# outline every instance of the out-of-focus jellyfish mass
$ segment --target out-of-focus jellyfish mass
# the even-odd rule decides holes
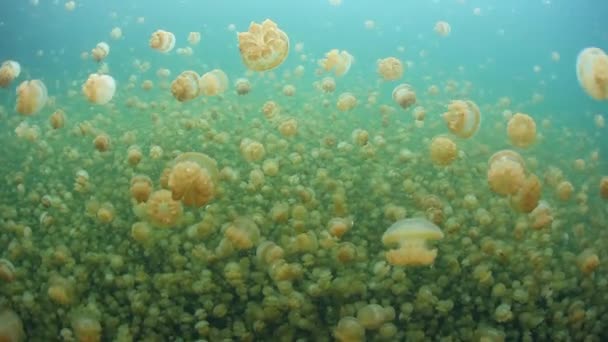
[[[519,341],[608,341],[608,109],[608,28],[603,1],[393,1],[388,7],[371,0],[283,1],[131,1],[23,0],[2,2],[0,65],[0,341]]]

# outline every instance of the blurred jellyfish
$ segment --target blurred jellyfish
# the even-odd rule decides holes
[[[340,95],[337,101],[337,107],[340,111],[344,112],[349,111],[355,108],[357,104],[357,100],[356,97],[351,93],[348,92],[340,94]]]
[[[178,101],[182,102],[191,100],[195,98],[199,95],[200,91],[199,86],[199,76],[196,72],[188,70],[181,73],[171,84],[171,93]]]
[[[411,106],[416,103],[416,94],[414,90],[411,85],[407,84],[399,84],[393,89],[392,96],[393,101],[399,105],[403,110],[407,109]]]
[[[116,90],[116,84],[114,79],[109,75],[103,75],[92,73],[82,87],[83,92],[89,101],[93,103],[102,105],[110,102],[114,95]]]
[[[243,63],[249,69],[255,71],[265,71],[273,69],[283,63],[287,56],[289,51],[289,40],[287,35],[270,19],[266,19],[260,24],[251,22],[248,32],[239,32],[237,35],[239,48]]]
[[[64,6],[66,10],[70,12],[74,10],[76,6],[76,5],[75,1],[67,1]]]
[[[526,148],[533,144],[536,138],[536,126],[535,122],[531,116],[521,113],[517,113],[512,116],[508,123],[507,128],[508,137],[513,145],[519,147]]]
[[[583,50],[578,54],[576,67],[578,82],[588,95],[597,100],[603,100],[608,99],[608,56],[602,49],[591,47]]]
[[[118,39],[122,38],[122,29],[119,27],[115,27],[111,30],[110,34],[111,38],[115,40],[120,40]]]
[[[54,129],[58,129],[64,127],[65,123],[65,113],[60,110],[56,110],[49,118],[49,122],[52,128]]]
[[[101,42],[96,45],[96,47],[92,49],[91,54],[92,58],[96,61],[99,62],[103,60],[109,55],[110,49],[109,45],[105,42]]]
[[[326,93],[332,93],[334,90],[335,92],[336,85],[335,80],[331,77],[326,77],[321,80],[321,89]]]
[[[451,164],[457,158],[458,154],[458,150],[456,145],[449,137],[445,136],[437,136],[432,139],[430,146],[430,154],[433,164],[440,166],[446,166]]]
[[[190,32],[187,39],[190,45],[198,45],[201,39],[201,34],[198,32]]]
[[[404,266],[429,265],[433,263],[437,255],[437,249],[429,249],[426,243],[429,240],[438,240],[443,238],[444,234],[436,225],[425,219],[417,218],[409,218],[400,220],[391,225],[385,232],[382,237],[382,243],[386,246],[398,245],[398,249],[393,249],[385,253],[386,260],[389,264],[397,266]]]
[[[324,70],[328,72],[332,70],[334,74],[339,77],[345,75],[349,71],[353,61],[353,56],[346,51],[340,51],[337,49],[333,49],[325,54],[325,58],[319,60],[318,65]]]
[[[176,40],[174,34],[170,32],[162,30],[158,30],[153,32],[149,41],[149,46],[154,49],[163,53],[168,53],[174,48]]]
[[[198,81],[200,93],[206,96],[214,96],[224,93],[228,86],[228,78],[224,71],[218,69],[214,69],[202,75]]]
[[[38,112],[46,105],[48,98],[47,88],[41,80],[31,80],[22,82],[17,88],[16,111],[23,115],[31,115]]]
[[[8,61],[3,62],[0,68],[0,87],[5,88],[9,86],[11,82],[15,80],[20,74],[21,68],[19,63],[11,60],[6,60]]]
[[[13,342],[19,342],[27,340],[23,328],[23,324],[19,316],[15,312],[10,309],[6,308],[2,308],[0,312],[0,341]]]
[[[443,37],[447,37],[450,33],[451,32],[451,28],[450,24],[444,21],[439,21],[435,24],[434,29],[434,31],[439,35]]]
[[[248,79],[242,78],[240,78],[236,80],[235,85],[236,93],[239,95],[244,95],[248,94],[251,90],[251,84]]]
[[[600,194],[603,199],[608,199],[608,176],[605,176],[601,179],[599,187],[600,191]]]
[[[377,71],[380,76],[385,80],[391,81],[396,80],[402,77],[404,69],[402,62],[398,59],[394,57],[389,57],[382,59],[378,60],[377,65]]]
[[[470,101],[454,100],[448,106],[448,111],[442,115],[450,131],[461,138],[470,138],[478,131],[481,120],[480,110],[474,102]]]

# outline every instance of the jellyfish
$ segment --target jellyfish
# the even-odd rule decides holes
[[[256,250],[255,258],[260,264],[270,265],[279,260],[283,259],[284,255],[284,250],[279,246],[274,243],[274,242],[266,240],[259,244]]]
[[[458,154],[458,150],[456,145],[449,137],[445,136],[437,136],[432,139],[430,146],[430,154],[432,162],[436,165],[441,166],[446,166],[451,164],[456,159]]]
[[[91,54],[92,57],[95,61],[100,62],[106,58],[109,54],[110,50],[110,48],[108,44],[104,42],[101,42],[96,45],[96,47],[92,49]]]
[[[333,334],[337,341],[342,342],[361,342],[365,341],[365,329],[359,322],[355,317],[347,316],[341,318],[333,332]],[[337,1],[335,0],[329,0],[332,1]]]
[[[101,134],[97,135],[93,141],[93,143],[96,149],[100,152],[104,152],[110,149],[110,139],[108,135],[104,133]]]
[[[355,108],[357,104],[357,100],[355,96],[351,93],[350,92],[346,92],[339,95],[337,102],[337,107],[340,111],[344,112],[349,111]]]
[[[239,32],[237,35],[239,48],[242,60],[247,68],[254,71],[265,71],[273,69],[283,63],[287,56],[289,51],[289,38],[272,20],[266,19],[260,24],[251,22],[248,32]]]
[[[404,69],[402,62],[398,59],[394,57],[389,57],[387,58],[378,60],[377,65],[377,71],[380,76],[385,80],[391,81],[396,80],[402,77]]]
[[[435,24],[434,29],[434,31],[439,35],[443,37],[447,37],[450,33],[451,32],[451,28],[450,24],[444,21],[439,21]]]
[[[52,128],[54,129],[58,129],[64,127],[65,123],[65,115],[63,111],[61,110],[56,110],[49,118],[49,122]]]
[[[538,206],[541,195],[542,186],[538,177],[534,174],[530,174],[523,182],[521,186],[517,191],[515,195],[511,199],[511,200],[517,210],[524,213],[530,213]]]
[[[90,309],[80,309],[73,312],[71,316],[71,326],[77,341],[82,342],[90,342],[101,341],[102,328],[98,317],[98,313]]]
[[[335,237],[339,239],[351,229],[354,223],[352,218],[333,217],[328,223],[328,228],[330,235]]]
[[[599,190],[600,188],[600,195],[603,199],[607,199],[608,201],[608,176],[604,176],[600,181]]]
[[[296,91],[296,87],[290,84],[289,84],[284,86],[282,91],[285,96],[289,96],[290,97],[295,95]]]
[[[130,189],[131,197],[138,203],[146,202],[150,196],[152,192],[153,188],[152,180],[148,176],[144,175],[135,175],[131,180],[130,185]]]
[[[588,275],[592,273],[596,270],[600,263],[598,255],[591,249],[586,249],[578,255],[576,261],[579,269],[583,274]]]
[[[75,298],[75,291],[73,282],[67,279],[60,276],[53,276],[49,281],[49,286],[47,292],[49,297],[52,301],[61,305],[68,305],[74,302]]]
[[[67,1],[64,6],[66,10],[70,12],[74,10],[76,6],[76,5],[75,1]]]
[[[524,148],[528,147],[533,144],[536,138],[536,125],[534,120],[529,116],[525,114],[519,113],[515,113],[511,118],[508,123],[507,128],[507,133],[510,140],[513,145],[519,147]]]
[[[199,95],[200,91],[199,84],[199,77],[197,73],[193,71],[188,70],[181,73],[171,84],[171,93],[178,101],[183,102],[191,100],[195,98]]]
[[[232,222],[224,226],[222,229],[224,236],[236,250],[248,250],[256,246],[260,238],[260,232],[254,221],[246,217],[239,217]]]
[[[381,306],[377,304],[368,304],[358,310],[357,315],[357,319],[360,324],[365,328],[371,330],[375,330],[380,328],[385,321],[390,320],[391,316],[395,316],[392,308],[386,309]]]
[[[386,246],[398,245],[398,249],[393,249],[385,253],[386,260],[389,264],[397,266],[404,266],[429,265],[433,263],[437,255],[437,249],[429,249],[426,244],[427,240],[438,240],[443,238],[444,234],[436,225],[425,219],[419,218],[401,219],[391,225],[385,232],[382,237],[382,243]]]
[[[14,266],[9,260],[5,259],[0,259],[0,279],[4,281],[5,282],[9,283],[15,280],[15,268]]]
[[[517,193],[524,183],[525,177],[525,168],[523,158],[516,152],[509,150],[502,150],[491,156],[488,163],[488,168],[487,179],[491,189],[496,193],[502,195],[512,195]]]
[[[24,331],[22,322],[20,318],[15,312],[7,308],[3,308],[5,309],[0,309],[0,341],[13,342],[19,342],[27,340]]]
[[[47,88],[41,80],[31,80],[22,82],[17,88],[17,92],[16,111],[23,115],[31,115],[38,112],[46,105],[48,98]]]
[[[336,85],[335,80],[331,77],[326,77],[321,80],[321,89],[326,93],[331,93],[335,91]]]
[[[321,68],[327,72],[332,71],[335,75],[339,77],[345,75],[349,71],[353,61],[353,56],[346,51],[345,50],[341,51],[337,49],[333,49],[325,54],[325,58],[319,60],[318,64]]]
[[[181,218],[183,213],[181,202],[177,201],[172,198],[172,192],[168,190],[162,189],[163,190],[158,190],[152,193],[146,203],[146,214],[153,225],[162,228],[170,228],[175,226]]]
[[[106,104],[111,101],[115,93],[116,89],[116,84],[114,79],[109,75],[102,75],[94,73],[88,77],[87,81],[83,84],[82,89],[83,92],[89,101],[90,102],[101,105]]]
[[[235,85],[236,93],[241,96],[244,95],[248,94],[251,90],[251,84],[248,79],[242,78],[240,78],[236,80]]]
[[[254,161],[258,161],[262,159],[265,155],[265,150],[264,145],[259,142],[252,140],[248,138],[244,138],[240,144],[240,149],[241,153],[246,160],[250,162]]]
[[[601,49],[593,47],[589,47],[581,51],[578,56],[576,65],[577,77],[579,84],[589,96],[596,100],[604,100],[608,99],[608,55]]]
[[[544,201],[539,201],[537,206],[529,215],[531,223],[531,227],[537,230],[545,228],[550,227],[553,221],[553,217],[551,207]]]
[[[111,30],[110,34],[111,38],[115,40],[120,40],[118,39],[122,38],[122,29],[119,27],[115,27]]]
[[[5,88],[9,86],[20,74],[21,70],[20,64],[18,62],[10,60],[6,60],[8,61],[3,62],[0,68],[0,88]]]
[[[298,131],[298,121],[294,118],[289,117],[282,120],[279,124],[278,129],[282,136],[287,137],[292,137],[296,135]]]
[[[480,124],[481,118],[479,109],[475,103],[471,101],[456,100],[451,102],[448,106],[448,111],[442,115],[450,131],[461,138],[470,138],[478,131]]]
[[[201,38],[201,34],[198,32],[190,32],[187,39],[190,45],[196,45],[200,42]]]
[[[414,90],[411,85],[407,84],[400,84],[393,89],[392,96],[393,101],[399,105],[402,109],[408,109],[412,105],[416,103],[416,94]]]
[[[149,41],[149,46],[154,49],[163,53],[168,53],[173,49],[175,45],[176,39],[174,34],[170,32],[162,30],[158,30],[153,32]]]
[[[228,85],[228,78],[224,71],[218,69],[214,69],[202,75],[198,81],[200,93],[206,96],[215,96],[223,93],[227,89]]]
[[[215,195],[218,182],[219,174],[216,161],[203,153],[189,152],[180,155],[174,159],[172,167],[168,177],[168,185],[171,190],[173,200],[181,200],[184,205],[189,206],[201,207],[211,201]]]

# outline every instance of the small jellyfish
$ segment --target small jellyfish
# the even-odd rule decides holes
[[[593,47],[589,47],[581,51],[577,58],[576,69],[578,82],[588,95],[597,100],[604,100],[608,99],[608,55],[601,49]]]
[[[248,79],[242,78],[240,78],[236,80],[235,85],[236,93],[241,96],[244,95],[248,94],[251,90],[251,84]]]
[[[438,240],[443,238],[444,234],[436,225],[425,219],[417,218],[409,218],[400,220],[391,225],[385,232],[382,237],[382,243],[386,246],[398,245],[399,247],[386,252],[385,256],[388,263],[395,266],[424,265],[429,265],[433,263],[437,255],[437,249],[429,249],[426,243],[429,240]]]
[[[398,59],[394,57],[389,57],[382,59],[378,60],[377,65],[377,71],[380,76],[385,80],[390,81],[399,79],[403,76],[404,68],[402,62]]]
[[[198,45],[201,39],[201,34],[198,32],[190,32],[187,39],[190,45]]]
[[[236,250],[245,250],[253,248],[258,244],[260,237],[260,232],[254,221],[246,217],[239,217],[232,222],[224,226],[222,229],[224,236]]]
[[[265,155],[266,152],[263,144],[259,142],[252,140],[248,138],[244,138],[240,144],[240,149],[241,153],[246,160],[250,162],[257,161],[261,160]]]
[[[47,88],[41,80],[31,80],[22,82],[17,88],[17,92],[16,111],[23,115],[31,115],[38,112],[46,105],[48,98]]]
[[[75,1],[67,1],[64,5],[65,9],[70,12],[74,10],[76,6],[76,5]]]
[[[583,274],[588,275],[592,273],[596,270],[600,263],[598,255],[591,249],[586,249],[578,255],[576,261],[579,269]]]
[[[199,88],[199,76],[196,72],[188,70],[181,73],[171,84],[171,93],[178,101],[182,102],[191,100],[197,97],[200,93]]]
[[[347,316],[341,318],[338,323],[336,327],[333,331],[333,334],[337,341],[342,342],[361,342],[365,341],[365,329],[359,322],[355,317]],[[329,0],[332,1],[337,1],[335,0]]]
[[[0,88],[6,88],[19,76],[21,72],[21,68],[19,63],[11,60],[6,60],[8,61],[3,62],[0,68]]]
[[[282,136],[287,137],[292,137],[296,135],[298,131],[298,121],[294,118],[284,118],[279,124],[278,129]]]
[[[289,38],[272,20],[266,19],[260,24],[251,22],[248,32],[239,32],[237,35],[239,48],[243,63],[249,69],[255,71],[265,71],[273,69],[283,63],[287,56],[289,51]]]
[[[341,93],[337,101],[337,107],[340,111],[344,112],[349,111],[355,108],[357,104],[357,100],[355,96],[351,93],[349,93],[351,92]]]
[[[107,134],[103,133],[98,135],[97,135],[93,141],[93,143],[96,149],[100,152],[105,152],[109,150],[110,148],[110,138]]]
[[[345,75],[349,71],[353,61],[353,56],[346,51],[345,50],[341,51],[337,49],[333,49],[325,54],[325,58],[318,61],[318,65],[326,71],[326,72],[333,71],[334,74],[339,77]]]
[[[15,268],[14,266],[9,260],[5,259],[0,259],[0,280],[5,281],[3,282],[9,283],[15,280]]]
[[[215,96],[223,93],[227,89],[228,85],[228,78],[224,71],[218,69],[214,69],[202,75],[198,81],[198,86],[200,90],[200,93],[206,96]]]
[[[446,166],[451,164],[457,158],[458,154],[458,150],[456,145],[449,137],[445,136],[437,136],[432,139],[430,146],[430,154],[433,164],[440,166]]]
[[[522,148],[526,148],[533,144],[536,138],[536,124],[533,118],[525,114],[519,113],[514,114],[508,122],[507,129],[507,133],[510,140],[513,145]]]
[[[119,27],[115,27],[111,30],[110,34],[111,38],[115,40],[120,40],[118,39],[122,38],[122,29]]]
[[[434,31],[439,35],[443,37],[447,37],[450,33],[451,32],[451,28],[450,24],[444,21],[439,21],[435,24],[434,29]]]
[[[496,193],[502,195],[512,195],[517,193],[524,183],[526,178],[525,173],[525,168],[523,158],[516,152],[509,150],[502,150],[491,156],[488,163],[488,168],[487,179],[491,189]]]
[[[80,309],[73,312],[71,319],[71,326],[77,341],[82,342],[90,342],[101,341],[102,327],[99,318],[98,319],[99,314],[93,310],[88,308],[86,309]]]
[[[399,105],[399,106],[405,110],[411,106],[416,103],[416,94],[412,86],[408,84],[399,84],[393,89],[392,93],[392,97],[393,101]]]
[[[173,199],[171,191],[162,189],[164,190],[158,190],[152,193],[146,203],[146,213],[150,222],[155,226],[162,228],[169,228],[173,227],[178,223],[182,216],[183,210],[181,202]]]
[[[56,110],[49,118],[49,122],[52,128],[55,129],[63,128],[65,124],[65,113],[61,110]]]
[[[149,41],[149,46],[154,49],[163,53],[168,53],[173,49],[175,45],[176,39],[174,34],[170,32],[162,30],[158,30],[153,32]]]
[[[282,89],[284,95],[290,97],[295,95],[296,91],[296,89],[294,85],[288,84],[283,87],[283,91]]]
[[[470,138],[478,131],[481,120],[481,115],[478,107],[474,102],[470,101],[454,100],[448,106],[448,111],[442,115],[450,131],[459,137],[464,138]]]
[[[108,44],[104,42],[101,42],[97,44],[95,48],[93,48],[91,52],[91,56],[95,61],[100,62],[106,58],[109,54],[110,50],[110,48]]]
[[[604,176],[600,181],[599,190],[600,188],[600,194],[603,199],[607,199],[608,201],[608,176]]]
[[[336,88],[336,84],[334,79],[331,77],[326,77],[321,80],[321,89],[326,93],[330,93],[334,92]]]
[[[82,89],[83,92],[89,101],[90,102],[101,105],[106,104],[111,101],[115,93],[116,89],[116,84],[114,79],[109,75],[102,75],[94,73],[88,77],[87,81],[83,84]]]
[[[189,152],[181,155],[176,158],[169,174],[168,185],[171,190],[173,200],[181,200],[184,205],[189,206],[201,207],[211,201],[215,196],[218,179],[218,173],[216,161],[202,153]]]
[[[135,175],[131,180],[130,184],[130,189],[131,197],[138,203],[146,202],[150,196],[152,192],[153,188],[152,180],[148,176],[144,175]]]

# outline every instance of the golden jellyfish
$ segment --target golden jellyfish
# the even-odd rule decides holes
[[[235,85],[236,93],[241,96],[244,95],[248,94],[251,90],[251,84],[248,79],[242,78],[240,78],[236,80]]]
[[[282,91],[285,96],[289,96],[290,97],[295,95],[296,91],[296,89],[294,85],[289,84],[284,86]]]
[[[448,105],[448,111],[442,115],[450,131],[459,137],[464,138],[470,138],[478,131],[481,120],[481,115],[479,109],[475,103],[471,101],[455,100]]]
[[[603,199],[608,199],[608,176],[603,176],[600,182],[599,190],[600,188],[600,194]]]
[[[535,175],[531,173],[524,181],[519,189],[516,193],[511,199],[511,201],[517,210],[524,213],[530,213],[538,206],[541,195],[542,187],[539,178]]]
[[[248,32],[239,32],[237,35],[239,48],[242,60],[247,68],[254,71],[265,71],[273,69],[283,63],[287,56],[289,51],[289,38],[272,20],[266,19],[260,24],[251,21]]]
[[[271,241],[266,240],[259,244],[256,250],[256,259],[259,263],[263,264],[270,265],[284,258],[284,252],[283,248],[282,248]]]
[[[328,223],[328,230],[331,236],[333,236],[339,239],[351,229],[354,223],[352,218],[335,217],[331,219]]]
[[[106,104],[111,101],[115,93],[116,89],[116,84],[114,79],[110,75],[93,73],[88,77],[87,81],[83,84],[82,89],[83,92],[89,101],[89,102],[101,105]]]
[[[608,55],[601,49],[593,47],[589,47],[581,51],[577,57],[576,68],[578,82],[588,95],[597,100],[604,100],[608,99]]]
[[[397,266],[404,266],[429,265],[433,263],[437,255],[437,249],[430,249],[427,245],[427,241],[432,240],[438,240],[442,239],[444,235],[440,228],[428,220],[420,218],[401,219],[391,225],[385,232],[382,237],[382,243],[386,246],[398,245],[398,249],[393,249],[385,253],[386,260],[389,264]]]
[[[56,110],[49,118],[49,122],[52,128],[54,129],[58,129],[64,127],[65,123],[65,115],[63,111],[61,110]]]
[[[201,34],[198,32],[190,32],[187,39],[190,45],[196,45],[200,42],[201,38]]]
[[[333,334],[337,341],[342,342],[361,342],[365,341],[365,329],[355,317],[347,316],[341,318],[333,332]],[[334,1],[336,0],[329,0]]]
[[[539,201],[537,206],[529,215],[532,229],[538,230],[550,227],[553,222],[553,218],[552,211],[551,207],[544,201]]]
[[[96,138],[92,141],[96,149],[100,152],[104,152],[110,149],[110,139],[108,135],[104,133],[102,133],[95,137]]]
[[[522,157],[516,152],[509,150],[502,150],[491,156],[488,163],[487,179],[491,189],[496,193],[502,195],[512,195],[517,193],[522,186],[526,178],[525,173],[525,165]]]
[[[105,42],[101,42],[97,44],[95,48],[93,48],[91,52],[91,56],[95,61],[99,62],[103,60],[109,55],[110,49],[109,45]]]
[[[94,342],[101,341],[102,327],[98,318],[99,314],[95,311],[87,308],[88,309],[79,309],[72,314],[71,322],[71,326],[77,342]]]
[[[369,139],[369,134],[366,130],[360,129],[356,129],[351,133],[351,137],[353,141],[356,145],[363,146],[367,144]]]
[[[19,342],[27,340],[23,328],[23,324],[19,316],[12,310],[7,308],[2,308],[0,312],[0,341],[13,342]]]
[[[202,75],[198,81],[200,93],[206,96],[215,96],[223,93],[227,89],[228,85],[228,78],[224,71],[218,69],[214,69]]]
[[[200,207],[207,204],[214,198],[219,177],[216,161],[205,154],[194,152],[190,152],[182,154],[175,158],[174,163],[169,175],[168,184],[174,200],[181,200],[184,205],[191,206]]]
[[[75,298],[75,292],[73,282],[67,279],[60,276],[53,276],[49,281],[49,286],[47,292],[50,299],[54,302],[61,305],[68,305],[74,302]]]
[[[240,217],[223,227],[224,236],[236,250],[245,250],[250,249],[256,246],[260,238],[260,232],[254,221],[249,218],[244,217]]]
[[[146,213],[150,222],[155,226],[162,228],[168,228],[173,227],[178,223],[182,216],[183,210],[181,202],[173,199],[172,196],[172,192],[168,190],[162,189],[163,190],[158,190],[152,193],[146,203]]]
[[[258,161],[262,159],[265,155],[265,150],[264,145],[259,142],[252,140],[248,138],[244,138],[240,144],[240,149],[241,153],[246,160],[250,162],[254,161]]]
[[[133,166],[133,167],[138,165],[141,161],[143,157],[143,153],[140,147],[135,145],[128,147],[127,154],[127,161],[129,165]]]
[[[337,107],[340,111],[344,112],[349,111],[355,108],[357,104],[357,100],[356,98],[352,93],[346,92],[347,93],[342,93],[338,98],[337,103]]]
[[[111,30],[110,34],[111,38],[115,40],[120,40],[118,39],[122,38],[122,29],[119,27],[115,27]]]
[[[0,68],[0,88],[5,88],[9,86],[11,82],[15,80],[19,76],[21,72],[21,68],[19,63],[11,60],[6,60],[8,61],[3,62]]]
[[[533,118],[525,114],[519,113],[515,113],[511,118],[508,123],[507,128],[507,133],[510,140],[513,145],[518,147],[525,148],[533,144],[536,138],[536,124]]]
[[[40,111],[46,104],[48,100],[48,95],[46,85],[40,80],[29,80],[21,83],[17,88],[16,111],[23,115],[31,115]]]
[[[596,270],[600,263],[598,255],[591,249],[586,249],[578,255],[576,261],[579,269],[583,274],[588,275],[592,273]]]
[[[181,73],[171,84],[171,93],[178,101],[182,102],[191,100],[197,97],[200,93],[199,86],[199,76],[196,72],[188,70]]]
[[[15,280],[15,268],[14,266],[9,260],[5,259],[0,259],[0,279],[5,282],[9,283]]]
[[[287,137],[292,137],[296,135],[298,131],[298,123],[296,119],[294,118],[284,118],[279,124],[278,129],[282,136]]]
[[[131,197],[138,203],[146,202],[150,196],[153,189],[153,185],[152,181],[148,176],[144,175],[136,175],[132,177],[130,184],[130,189]]]
[[[570,199],[574,190],[574,188],[572,184],[568,181],[561,181],[557,186],[556,192],[559,199],[563,201],[566,201]]]
[[[173,49],[175,45],[176,39],[174,34],[170,32],[162,30],[158,30],[153,32],[149,41],[149,46],[154,49],[163,53],[168,53]]]
[[[449,137],[445,136],[437,136],[432,139],[430,146],[430,154],[433,164],[440,166],[446,166],[451,164],[457,158],[458,154],[458,150],[456,145]]]
[[[319,60],[318,64],[321,68],[327,72],[332,71],[335,75],[339,77],[345,75],[349,71],[353,61],[353,56],[344,50],[333,49],[325,54],[325,58]]]
[[[336,85],[335,80],[331,77],[326,77],[321,80],[321,89],[326,93],[331,93],[335,91]]]
[[[416,103],[416,94],[414,90],[411,85],[407,84],[400,84],[395,87],[392,92],[392,98],[394,102],[398,104],[401,108],[406,109]]]
[[[378,60],[377,65],[377,71],[380,76],[385,80],[391,81],[396,80],[402,77],[404,69],[402,62],[398,59],[394,57],[389,57],[382,59]]]
[[[444,21],[439,21],[435,24],[434,29],[434,31],[439,35],[443,37],[447,37],[451,32],[451,28],[450,24]]]

